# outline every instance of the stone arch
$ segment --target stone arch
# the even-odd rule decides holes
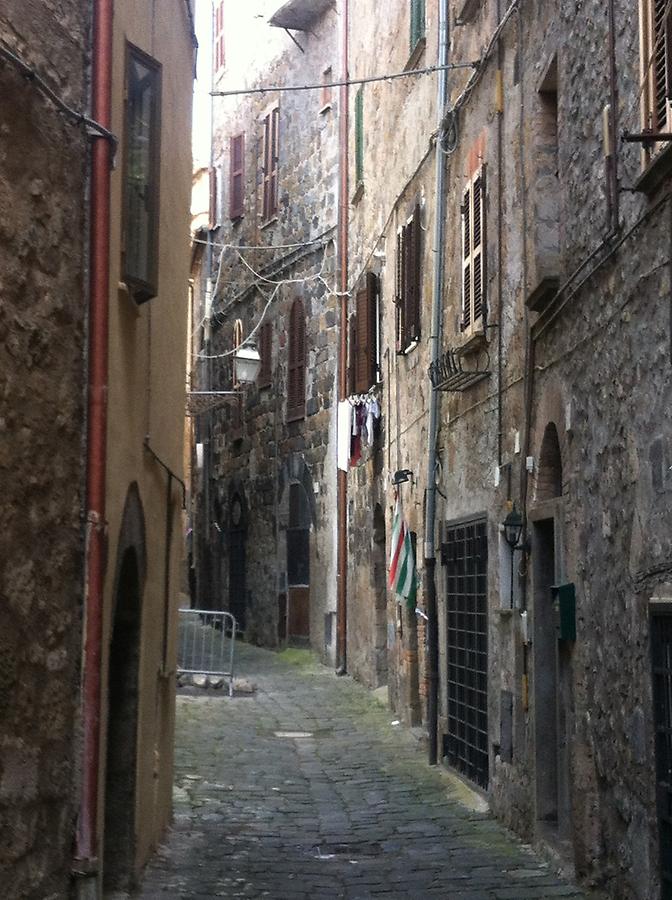
[[[107,719],[105,789],[104,884],[106,890],[127,889],[133,886],[135,874],[136,833],[137,744],[139,700],[139,680],[142,614],[142,600],[146,571],[145,519],[138,486],[134,481],[128,488],[118,542],[113,592],[107,687]]]
[[[549,422],[544,431],[539,454],[536,483],[535,497],[536,503],[563,497],[563,472],[562,453],[557,428],[554,422]]]

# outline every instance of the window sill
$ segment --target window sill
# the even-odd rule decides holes
[[[672,171],[672,143],[669,143],[666,147],[657,153],[655,157],[651,160],[635,183],[634,189],[647,195],[653,194],[659,187],[662,182]]]
[[[555,276],[547,276],[542,278],[525,300],[528,309],[537,312],[542,312],[548,308],[557,294],[560,283],[559,277]]]
[[[263,230],[278,222],[278,218],[277,214],[271,218],[265,221],[260,225],[260,229]]]
[[[360,182],[357,186],[355,191],[351,199],[351,205],[356,205],[360,201],[364,194],[365,189],[364,187],[364,183]]]
[[[416,43],[410,54],[409,58],[404,68],[404,71],[409,71],[415,69],[425,50],[426,46],[426,37],[422,36]]]
[[[468,355],[472,353],[480,352],[487,344],[487,338],[484,330],[473,330],[470,332],[464,332],[459,343],[459,350],[462,355]]]
[[[413,341],[405,348],[397,350],[397,356],[407,356],[413,352],[419,345],[419,339]]]
[[[244,213],[242,212],[236,215],[230,215],[229,218],[232,225],[235,225],[241,222],[244,217]]]
[[[299,412],[288,413],[286,419],[287,423],[289,424],[302,421],[305,419],[305,409]]]
[[[332,105],[331,101],[320,108],[319,113],[319,115],[324,115],[328,112],[332,110]]]

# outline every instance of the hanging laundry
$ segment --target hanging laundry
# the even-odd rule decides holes
[[[349,466],[351,447],[352,430],[353,408],[347,399],[339,402],[338,406],[337,421],[337,465],[340,470],[347,471]]]

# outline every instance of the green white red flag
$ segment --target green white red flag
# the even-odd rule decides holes
[[[414,610],[416,606],[417,590],[417,577],[415,566],[414,550],[410,533],[404,520],[399,495],[396,500],[391,543],[391,547],[389,571],[389,588],[398,595],[406,599],[409,609]]]

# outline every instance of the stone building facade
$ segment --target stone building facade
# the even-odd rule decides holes
[[[86,135],[70,124],[4,56],[0,61],[0,351],[0,470],[4,492],[0,508],[0,683],[3,698],[0,708],[0,879],[5,896],[61,897],[67,889],[76,801],[73,786],[77,771],[75,730],[81,648],[83,456],[82,441],[85,316],[84,194],[87,151]],[[31,4],[30,15],[24,3],[9,1],[0,10],[0,43],[44,74],[74,109],[87,108],[86,62],[88,21],[78,2]]]
[[[195,441],[203,446],[203,467],[199,475],[200,498],[194,523],[199,605],[233,611],[248,640],[274,647],[289,641],[308,643],[326,659],[334,661],[336,592],[335,545],[337,299],[333,292],[337,203],[337,105],[335,93],[327,89],[302,92],[268,93],[214,98],[212,226],[202,246],[194,280],[200,286],[201,315],[194,314],[195,327],[202,326],[197,374],[201,389],[238,391],[218,409],[198,416]],[[269,23],[281,4],[264,2],[228,10],[223,46],[215,34],[214,90],[256,88],[262,85],[319,83],[336,69],[338,15],[331,4],[319,3],[298,23],[297,46],[282,28]],[[232,352],[251,335],[261,353],[262,367],[256,386],[236,384]],[[260,48],[250,65],[249,46]]]
[[[669,370],[670,212],[667,142],[622,142],[621,131],[666,130],[667,76],[649,72],[652,51],[665,41],[652,4],[494,2],[448,2],[451,64],[481,63],[449,72],[449,108],[438,135],[446,172],[442,367],[435,374],[441,412],[436,477],[440,673],[438,739],[444,762],[487,791],[494,811],[526,838],[544,845],[582,879],[617,899],[668,896],[671,887],[661,881],[672,846],[665,810],[670,729],[664,702],[669,642]],[[381,605],[373,552],[384,522],[388,536],[394,511],[390,479],[398,468],[412,469],[412,481],[401,488],[406,518],[422,547],[429,394],[427,338],[432,301],[435,123],[434,86],[414,75],[406,81],[368,85],[352,99],[350,281],[354,298],[360,276],[370,270],[379,277],[382,369],[378,389],[384,417],[378,443],[349,476],[349,662],[352,672],[373,683],[373,646],[361,636]],[[414,4],[390,4],[382,26],[353,0],[350,76],[374,74],[384,59],[395,70],[435,64],[438,3],[424,3],[425,40],[414,33]],[[407,722],[426,716],[425,632],[388,596],[387,638],[390,699]],[[399,346],[398,233],[420,210],[420,340]],[[521,532],[512,550],[502,524],[510,513],[521,514]],[[357,103],[363,111],[363,133],[357,134]]]

